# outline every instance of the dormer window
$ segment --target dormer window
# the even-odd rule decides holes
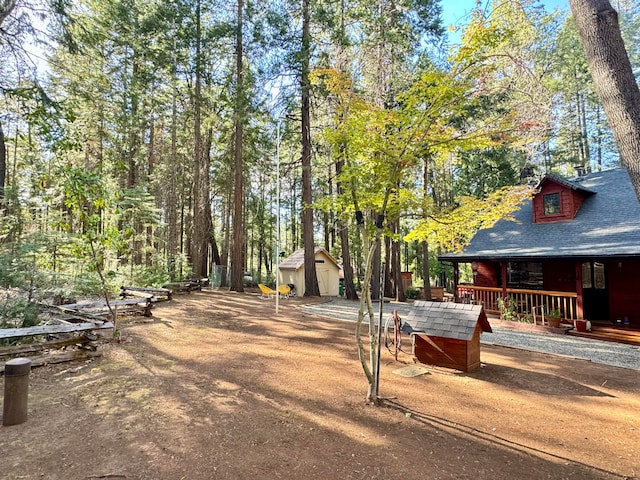
[[[537,192],[532,200],[533,212],[533,223],[548,223],[570,221],[575,218],[583,202],[590,196],[595,194],[595,192],[584,188],[583,186],[577,183],[547,175],[543,179],[537,187]]]
[[[556,215],[561,214],[560,192],[553,193],[544,194],[543,198],[544,210],[544,215]]]

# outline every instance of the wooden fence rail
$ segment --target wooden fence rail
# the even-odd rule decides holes
[[[546,314],[556,309],[560,311],[563,318],[570,320],[577,320],[577,310],[576,306],[577,296],[576,292],[566,292],[507,288],[507,296],[517,308],[517,312],[523,314]],[[459,301],[469,303],[482,304],[487,312],[500,313],[498,300],[504,297],[502,288],[492,287],[484,287],[469,285],[457,285]]]

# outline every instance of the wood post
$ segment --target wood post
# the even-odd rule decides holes
[[[459,263],[457,262],[453,262],[453,287],[454,301],[455,303],[459,303],[460,299],[459,298],[458,286],[459,282]]]
[[[23,423],[27,420],[28,400],[29,375],[31,368],[31,360],[27,358],[16,358],[6,362],[4,375],[5,375],[3,414],[3,426],[9,426]]]
[[[583,277],[582,279],[583,272],[582,267],[582,263],[578,262],[575,264],[576,276],[576,295],[577,293],[576,302],[576,319],[583,319],[584,317],[583,307],[584,303],[583,288]]]
[[[502,298],[504,299],[508,298],[507,287],[508,289],[508,281],[507,274],[508,276],[507,267],[507,262],[500,262],[501,274],[502,286],[501,284],[502,290]]]

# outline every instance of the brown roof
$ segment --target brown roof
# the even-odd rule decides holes
[[[304,265],[304,248],[302,248],[297,250],[287,258],[280,263],[279,269],[284,270],[297,270]],[[340,266],[336,259],[323,248],[321,247],[315,247],[315,256],[322,251],[330,260],[330,261],[336,265],[336,267],[340,268]]]

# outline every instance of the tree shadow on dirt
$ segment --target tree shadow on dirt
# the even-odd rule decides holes
[[[384,405],[396,411],[391,417],[380,417],[359,401],[337,402],[308,390],[298,390],[294,384],[277,384],[271,364],[275,359],[234,348],[210,357],[180,358],[158,348],[143,336],[137,336],[130,348],[144,344],[145,355],[134,360],[153,376],[160,376],[154,380],[148,377],[143,385],[128,384],[128,394],[117,399],[114,412],[131,424],[145,423],[145,418],[141,414],[136,388],[146,392],[149,401],[164,397],[165,401],[174,405],[189,423],[172,421],[172,432],[180,438],[209,435],[212,430],[220,433],[215,437],[224,451],[239,452],[234,464],[240,477],[252,474],[252,468],[274,461],[279,469],[285,462],[291,447],[296,451],[296,461],[306,465],[325,464],[337,469],[352,464],[353,458],[343,452],[370,459],[369,470],[387,468],[388,457],[379,455],[381,445],[394,460],[391,464],[404,463],[411,456],[417,472],[430,468],[446,475],[453,475],[461,456],[487,472],[492,466],[492,459],[500,458],[504,476],[490,477],[485,474],[473,478],[514,478],[514,469],[547,474],[553,470],[561,478],[576,476],[585,479],[622,478],[617,474],[561,456],[555,455],[487,433],[466,425],[405,407],[402,403],[386,400]],[[168,441],[157,432],[154,442],[163,444]],[[336,363],[333,356],[327,359],[326,372]],[[421,428],[415,430],[405,420],[417,421]],[[173,366],[165,371],[159,361],[167,362]],[[442,463],[436,466],[431,462],[438,457]],[[251,446],[251,456],[247,458],[246,449]],[[316,377],[316,382],[323,383],[323,377]],[[290,380],[294,380],[297,373],[291,373]],[[126,376],[126,369],[117,373]]]
[[[591,478],[591,475],[601,476],[601,478],[619,478],[627,480],[626,476],[559,455],[547,452],[543,450],[507,439],[497,435],[482,431],[472,427],[448,420],[444,418],[417,411],[407,407],[398,401],[388,399],[383,402],[385,407],[401,412],[423,426],[437,429],[461,438],[472,439],[481,446],[484,444],[500,450],[504,450],[518,456],[523,455],[529,458],[536,457],[541,461],[547,461],[560,464],[578,476],[585,475],[580,478]],[[567,478],[560,474],[560,466],[557,472],[559,478]]]
[[[511,390],[522,390],[544,395],[565,397],[576,396],[582,396],[605,397],[615,398],[614,396],[574,381],[549,373],[545,373],[522,369],[502,365],[486,364],[481,370],[467,374],[469,376],[484,381],[496,384]]]
[[[481,431],[469,425],[419,411],[430,407],[408,407],[399,402],[384,402],[389,409],[371,407],[364,403],[366,385],[356,358],[351,326],[292,311],[275,318],[250,295],[207,296],[197,293],[165,310],[159,308],[149,325],[123,323],[124,343],[111,345],[104,359],[76,375],[66,374],[53,384],[63,387],[52,402],[44,393],[27,429],[47,430],[46,441],[33,442],[28,433],[30,457],[5,459],[14,469],[36,465],[45,454],[52,469],[47,478],[104,478],[115,473],[127,478],[177,478],[233,480],[239,478],[281,478],[285,480],[339,478],[358,480],[377,478],[401,478],[412,480],[427,478],[493,479],[530,478],[620,479],[620,475]],[[577,395],[602,396],[601,392],[554,375],[489,364],[468,378],[548,395]],[[84,449],[72,447],[89,441],[115,458],[128,460],[110,468],[88,463]],[[68,411],[76,423],[92,429],[71,429],[56,412]],[[415,389],[429,388],[425,378]],[[17,432],[5,442],[17,441]],[[64,454],[66,465],[58,467]]]

